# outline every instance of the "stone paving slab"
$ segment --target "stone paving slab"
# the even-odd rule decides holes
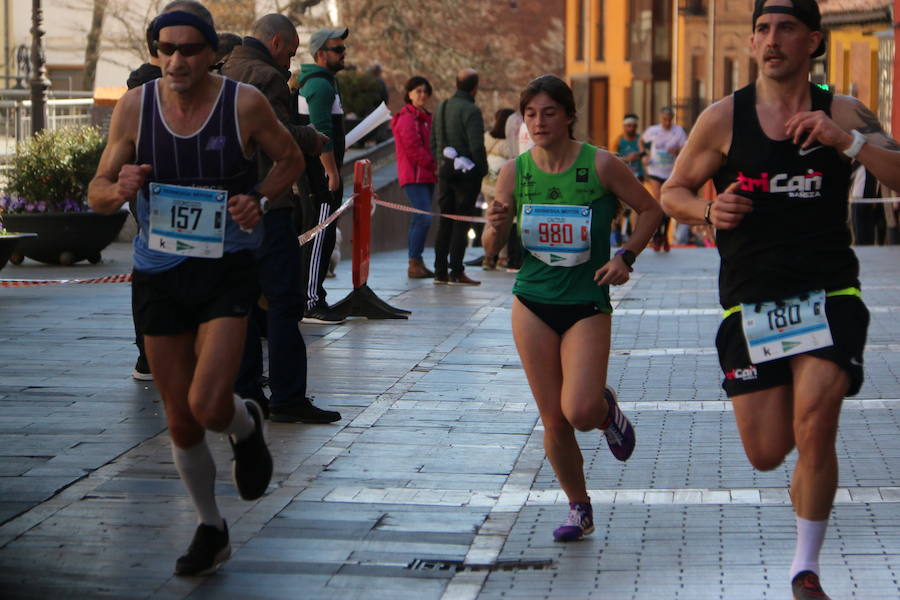
[[[742,455],[712,343],[718,321],[715,253],[703,249],[641,256],[632,282],[616,290],[610,379],[639,428],[639,449],[627,466],[613,461],[598,434],[580,434],[595,511],[607,517],[594,535],[580,544],[556,545],[549,536],[566,509],[541,448],[542,430],[509,332],[511,274],[471,270],[485,284],[475,289],[406,280],[404,252],[374,255],[370,285],[384,299],[414,312],[407,322],[352,321],[340,326],[302,325],[309,351],[310,389],[319,405],[339,409],[345,418],[328,426],[270,424],[275,473],[268,495],[253,503],[241,502],[230,483],[228,445],[211,435],[221,509],[229,522],[235,556],[216,576],[203,579],[171,577],[172,562],[185,548],[194,529],[194,511],[173,469],[164,423],[153,387],[130,380],[134,357],[127,285],[0,289],[0,558],[0,596],[15,598],[409,598],[413,599],[539,598],[783,598],[793,542],[793,522],[786,490],[790,465],[765,474],[753,472]],[[900,288],[895,282],[900,248],[862,248],[863,289],[872,314],[866,382],[858,398],[847,403],[840,433],[841,485],[826,547],[827,583],[834,598],[889,598],[898,596],[900,530],[894,522],[900,498],[898,425],[900,358],[896,319]],[[128,271],[128,247],[113,246],[100,266],[44,267],[30,263],[3,270],[4,277],[41,278],[105,275]],[[332,300],[348,292],[349,264],[343,263],[327,286]]]

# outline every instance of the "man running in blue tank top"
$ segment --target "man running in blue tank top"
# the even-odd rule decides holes
[[[216,469],[204,436],[207,430],[227,435],[234,453],[233,479],[241,497],[249,501],[264,495],[272,475],[272,460],[263,437],[263,415],[257,403],[231,395],[242,353],[248,312],[259,294],[253,252],[262,239],[260,198],[280,196],[303,170],[303,160],[295,141],[277,119],[267,100],[255,88],[209,73],[219,42],[209,10],[193,0],[172,1],[154,21],[152,36],[159,55],[163,77],[127,92],[114,108],[107,145],[89,188],[89,204],[96,212],[111,213],[127,202],[137,202],[141,231],[134,244],[134,315],[145,335],[146,350],[157,388],[164,402],[175,466],[197,510],[199,523],[187,553],[176,560],[176,575],[198,575],[212,572],[231,555],[227,526],[218,509],[214,492]],[[259,184],[253,153],[258,147],[275,163]]]
[[[730,398],[746,455],[755,468],[768,471],[779,466],[794,447],[799,451],[790,490],[797,523],[797,544],[789,576],[795,600],[828,599],[820,583],[819,557],[837,485],[836,436],[843,397],[857,394],[863,381],[863,357],[869,314],[861,299],[858,265],[847,224],[849,178],[852,160],[858,161],[889,187],[900,189],[900,145],[885,135],[876,117],[858,99],[832,95],[809,82],[811,60],[826,51],[819,9],[815,0],[755,0],[751,53],[759,68],[757,81],[709,107],[699,118],[661,196],[665,210],[681,223],[715,225],[720,256],[720,300],[725,312],[717,337],[724,389]],[[712,177],[719,196],[709,202],[697,195],[698,189]]]

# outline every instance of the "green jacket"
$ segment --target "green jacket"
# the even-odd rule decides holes
[[[327,69],[315,64],[303,64],[297,79],[300,86],[300,102],[299,111],[301,123],[310,123],[321,133],[329,137],[329,143],[324,147],[323,152],[334,152],[339,165],[341,164],[344,152],[344,113],[340,95],[334,74]]]
[[[473,176],[484,177],[488,172],[487,158],[484,143],[484,123],[481,111],[475,104],[474,97],[469,93],[458,90],[452,97],[442,102],[434,114],[434,121],[432,126],[430,144],[433,156],[439,161],[444,147],[449,146],[455,148],[460,156],[464,156],[475,162],[475,168],[470,172]],[[443,124],[442,118],[446,118],[446,128]],[[446,129],[446,140],[444,140],[444,129]]]

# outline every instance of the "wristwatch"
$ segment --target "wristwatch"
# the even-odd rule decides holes
[[[713,203],[712,201],[708,201],[706,205],[704,212],[704,219],[707,224],[712,225],[711,216],[711,210]]]
[[[865,136],[860,132],[855,129],[851,131],[853,138],[851,145],[842,152],[849,158],[854,159],[859,153],[862,147],[866,142]]]
[[[621,256],[622,260],[631,272],[632,266],[636,260],[636,256],[633,251],[623,248],[616,251],[615,256]]]
[[[246,194],[252,196],[258,200],[260,212],[264,215],[268,210],[268,205],[269,199],[264,195],[260,193],[257,189],[253,189]]]

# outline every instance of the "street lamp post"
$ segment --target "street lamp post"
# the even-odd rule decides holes
[[[31,81],[32,125],[32,136],[45,128],[47,123],[47,91],[50,86],[50,82],[46,76],[45,58],[42,38],[45,33],[41,26],[43,20],[41,0],[32,0],[32,39],[31,56],[33,77]]]

